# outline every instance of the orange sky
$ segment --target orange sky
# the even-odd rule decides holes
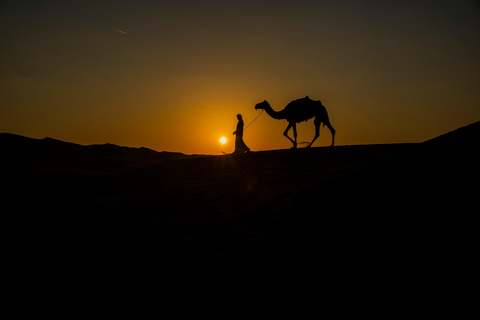
[[[145,0],[89,1],[6,1],[0,2],[0,130],[36,138],[49,137],[82,144],[114,143],[120,145],[186,153],[217,154],[232,152],[237,113],[242,113],[246,125],[259,114],[253,105],[267,99],[275,110],[280,110],[291,101],[306,96],[323,102],[337,131],[337,145],[408,142],[420,142],[480,119],[480,11],[475,1],[300,1],[151,1]],[[292,145],[282,134],[288,123],[263,114],[244,134],[245,143],[253,150],[288,148]],[[310,141],[314,134],[313,120],[298,126],[298,141]],[[313,146],[329,145],[331,137],[329,130],[322,128],[320,137]],[[218,143],[222,135],[229,139],[225,146]]]

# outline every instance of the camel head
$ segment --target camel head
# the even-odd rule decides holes
[[[265,100],[263,102],[256,104],[255,108],[256,110],[260,109],[264,110],[266,107],[270,107],[269,103]]]

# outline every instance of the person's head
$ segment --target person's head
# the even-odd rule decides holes
[[[238,120],[242,120],[242,115],[241,114],[237,114],[237,118]]]

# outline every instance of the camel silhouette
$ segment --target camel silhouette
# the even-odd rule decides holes
[[[304,98],[298,99],[291,102],[281,111],[274,111],[266,100],[256,105],[254,109],[263,109],[273,118],[278,120],[285,119],[287,120],[289,124],[283,134],[293,143],[293,148],[297,148],[297,135],[296,124],[310,119],[315,117],[314,121],[315,127],[315,136],[307,148],[309,148],[320,135],[320,126],[322,122],[325,125],[330,129],[332,136],[332,146],[334,145],[335,131],[330,122],[326,108],[322,104],[319,100],[312,100],[307,96]],[[293,127],[294,140],[288,136],[288,131]]]

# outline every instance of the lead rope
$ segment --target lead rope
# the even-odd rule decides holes
[[[262,112],[252,121],[242,130],[244,131],[254,122],[257,120],[264,111],[264,109],[262,109]]]

